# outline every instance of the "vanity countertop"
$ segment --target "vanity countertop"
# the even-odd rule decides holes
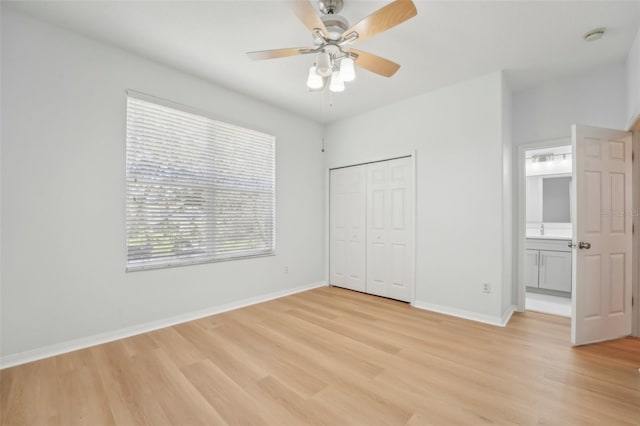
[[[533,235],[529,234],[525,237],[528,239],[533,239],[554,240],[566,240],[568,241],[572,239],[571,236],[563,235],[552,235],[554,234],[548,235]]]

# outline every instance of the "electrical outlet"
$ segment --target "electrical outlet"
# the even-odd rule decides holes
[[[289,270],[288,271],[288,266],[284,266],[284,273],[287,274],[288,274]]]
[[[491,286],[490,282],[487,282],[483,283],[483,293],[491,293]]]

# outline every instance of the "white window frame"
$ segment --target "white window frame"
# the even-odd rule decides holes
[[[275,136],[216,120],[211,114],[183,105],[131,90],[126,92],[127,109],[126,136],[125,228],[126,272],[242,259],[275,255],[276,233],[276,175],[275,171],[276,141]],[[136,233],[147,237],[138,238],[140,249],[131,244],[132,236]],[[220,205],[230,206],[217,216],[213,213]],[[177,230],[175,235],[166,237],[167,226]],[[148,126],[150,113],[159,125]],[[196,160],[190,164],[191,150],[197,151]],[[193,241],[185,240],[184,234],[195,235]],[[156,202],[146,202],[150,199],[161,200]],[[184,249],[185,244],[194,249]],[[172,244],[160,244],[160,240]]]

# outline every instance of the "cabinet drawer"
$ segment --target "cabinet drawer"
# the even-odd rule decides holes
[[[567,245],[571,240],[540,239],[526,238],[525,249],[538,250],[558,251],[565,252],[570,252],[571,248]]]

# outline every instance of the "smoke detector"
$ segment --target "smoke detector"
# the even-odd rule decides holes
[[[596,28],[584,34],[583,39],[588,42],[590,42],[598,40],[602,38],[606,30],[605,28]]]

